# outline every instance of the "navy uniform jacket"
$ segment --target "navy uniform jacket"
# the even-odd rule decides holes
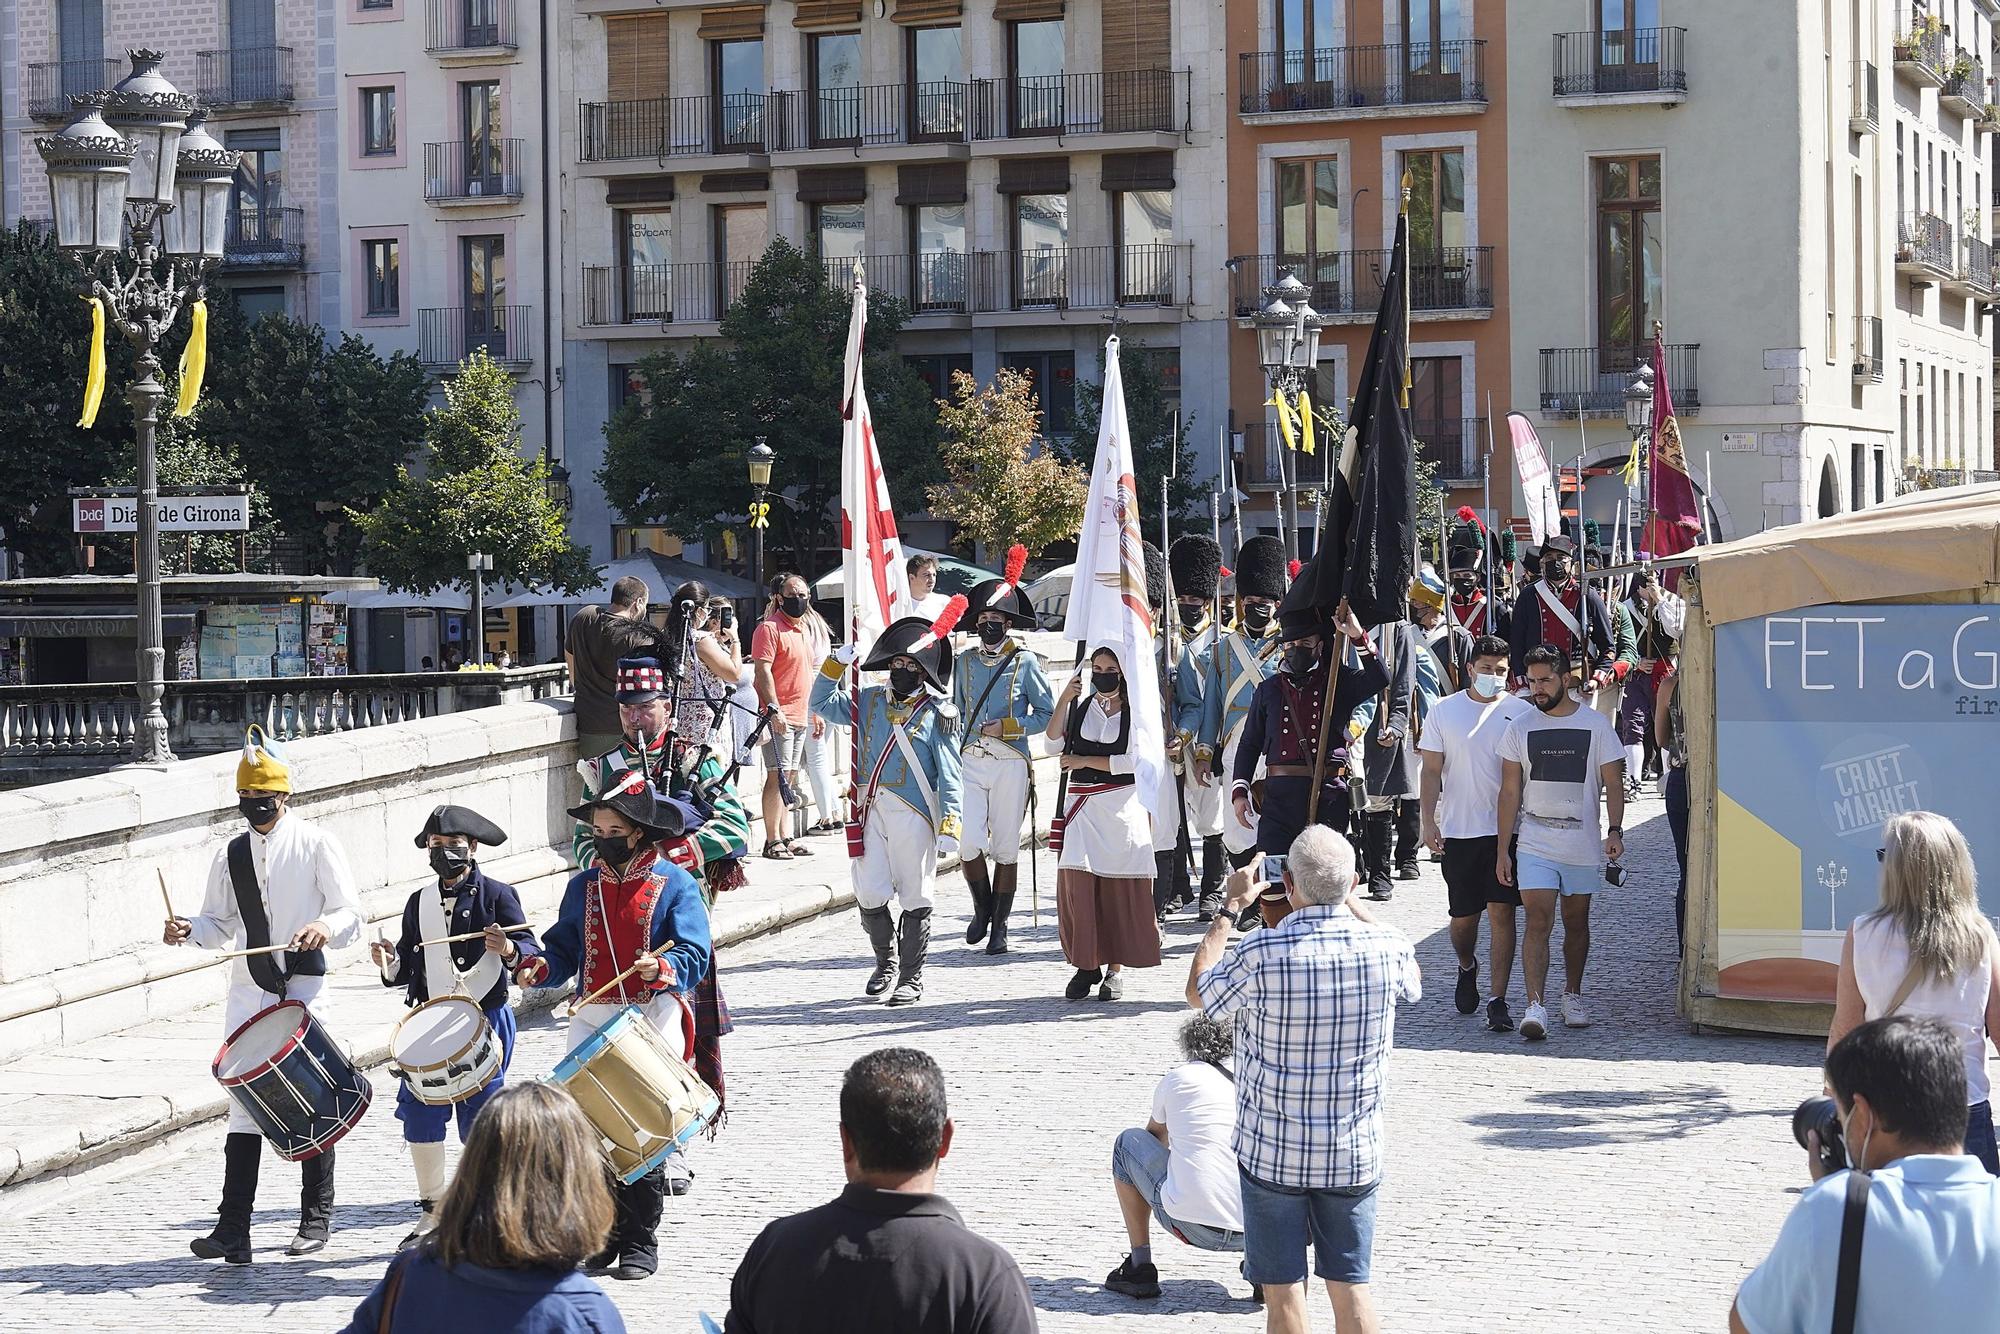
[[[475,861],[466,882],[453,891],[458,902],[450,915],[450,935],[482,930],[489,925],[524,925],[526,918],[515,887],[485,875]],[[418,923],[421,897],[442,893],[435,878],[410,896],[402,915],[399,937],[396,946],[397,974],[384,985],[403,987],[409,1004],[416,1005],[431,999],[419,942],[425,938]],[[470,972],[486,953],[484,942],[475,938],[446,947],[460,973]],[[484,1010],[507,1003],[507,970],[502,966],[497,983],[483,996],[474,998]],[[513,936],[517,946],[525,950],[536,945],[531,931]]]
[[[1299,684],[1287,673],[1279,671],[1256,686],[1239,740],[1231,793],[1248,790],[1261,757],[1268,766],[1312,766],[1328,675],[1323,665]],[[1282,855],[1305,825],[1312,784],[1310,775],[1266,775],[1258,826],[1259,848]],[[1331,755],[1346,744],[1348,722],[1357,706],[1389,685],[1389,674],[1376,654],[1349,654],[1340,672],[1331,719],[1325,731],[1327,789],[1331,790],[1334,771]],[[1330,809],[1325,791],[1321,801],[1322,813]]]

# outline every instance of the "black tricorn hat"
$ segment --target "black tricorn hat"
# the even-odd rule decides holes
[[[1537,556],[1538,561],[1552,554],[1565,557],[1575,562],[1577,554],[1577,545],[1573,538],[1566,534],[1551,535],[1542,546]]]
[[[425,848],[429,837],[436,835],[461,835],[484,847],[496,846],[504,843],[507,837],[504,831],[489,820],[467,807],[447,804],[434,807],[430,813],[421,832],[415,837],[415,846]]]
[[[1169,549],[1168,562],[1176,598],[1209,600],[1214,597],[1218,588],[1221,565],[1221,548],[1211,537],[1200,534],[1188,534],[1176,540]]]
[[[692,832],[703,824],[702,818],[690,803],[660,794],[641,770],[628,770],[612,777],[604,792],[566,812],[575,820],[588,822],[592,811],[600,807],[610,809],[655,837],[673,838]]]
[[[1284,598],[1286,591],[1286,561],[1282,543],[1275,536],[1259,535],[1243,541],[1234,569],[1236,592],[1239,597],[1257,597],[1278,600]]]
[[[953,657],[949,635],[966,609],[968,598],[956,595],[936,621],[920,616],[904,617],[890,624],[877,639],[867,659],[858,664],[861,671],[888,671],[894,657],[905,656],[917,662],[932,686],[939,690],[949,689]]]

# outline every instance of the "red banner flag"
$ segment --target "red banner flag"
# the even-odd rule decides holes
[[[1682,441],[1674,413],[1662,336],[1656,336],[1654,355],[1655,380],[1650,459],[1650,511],[1641,549],[1656,558],[1674,556],[1699,543],[1703,532],[1701,509],[1686,463]]]

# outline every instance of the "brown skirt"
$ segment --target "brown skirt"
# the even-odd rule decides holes
[[[1160,944],[1152,897],[1153,881],[1149,878],[1098,876],[1083,870],[1063,868],[1057,872],[1057,901],[1059,936],[1065,956],[1072,967],[1087,970],[1106,966],[1153,967],[1161,963]]]

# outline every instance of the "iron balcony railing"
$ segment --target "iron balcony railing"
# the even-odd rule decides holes
[[[1984,113],[1986,80],[1983,63],[1965,48],[1958,48],[1955,53],[1939,91],[1939,101],[1950,109],[1967,116]]]
[[[1897,37],[1893,44],[1894,58],[1898,70],[1915,74],[1919,78],[1934,85],[1942,82],[1948,63],[1945,35],[1941,26],[1933,19],[1917,19],[1917,26]]]
[[[766,108],[772,151],[965,141],[967,128],[968,87],[962,83],[876,85],[770,93]]]
[[[1485,417],[1460,419],[1415,419],[1412,423],[1412,432],[1418,446],[1418,455],[1434,464],[1436,480],[1446,482],[1461,482],[1479,479],[1481,452],[1485,438]]]
[[[1164,243],[1119,246],[1055,247],[1032,250],[980,252],[972,257],[974,312],[1101,309],[1138,306],[1168,307],[1186,303],[1191,285],[1192,246]]]
[[[428,368],[452,371],[476,351],[484,349],[493,360],[509,366],[521,366],[532,362],[532,309],[526,305],[463,306],[419,309],[419,360]]]
[[[870,294],[893,297],[903,302],[912,315],[970,314],[969,256],[952,250],[912,254],[881,254],[860,256]],[[829,284],[842,292],[851,288],[853,257],[822,258]]]
[[[1896,259],[1897,264],[1927,269],[1946,276],[1955,273],[1951,227],[1944,218],[1927,212],[1917,212],[1899,220]]]
[[[1853,61],[1851,70],[1852,104],[1850,115],[1850,131],[1857,133],[1873,133],[1879,125],[1879,80],[1877,67],[1870,61]]]
[[[456,52],[516,48],[515,26],[515,0],[429,0],[426,22],[426,50],[433,54],[449,55]]]
[[[1237,318],[1248,318],[1265,304],[1263,290],[1290,272],[1308,287],[1311,305],[1322,316],[1372,315],[1379,306],[1393,251],[1370,250],[1307,254],[1277,254],[1240,257],[1232,262],[1231,301]],[[1487,310],[1493,307],[1493,247],[1456,247],[1413,255],[1410,264],[1410,298],[1412,311]]]
[[[292,47],[264,46],[199,51],[197,55],[197,99],[209,107],[232,107],[288,104],[294,100]]]
[[[1484,102],[1484,41],[1441,42],[1255,52],[1239,55],[1239,110],[1244,114],[1335,112],[1389,106]]]
[[[224,251],[221,264],[224,268],[268,268],[295,267],[303,262],[304,219],[301,207],[268,207],[261,209],[240,209],[226,216]]]
[[[1540,408],[1544,415],[1556,417],[1622,417],[1625,394],[1634,372],[1640,364],[1651,364],[1653,350],[1650,345],[1639,347],[1587,347],[1540,349]],[[1665,346],[1666,379],[1677,415],[1693,415],[1700,407],[1697,367],[1698,344]]]
[[[425,198],[432,202],[474,201],[491,199],[510,200],[524,196],[523,140],[514,138],[425,144]]]
[[[1995,293],[1995,268],[1993,247],[1977,237],[1966,237],[1963,243],[1961,263],[1958,272],[1961,281],[1980,294],[1989,295]]]
[[[1606,30],[1555,34],[1554,95],[1566,96],[1639,93],[1685,93],[1688,87],[1684,59],[1685,30],[1676,26],[1630,30]]]
[[[743,291],[756,261],[734,261],[586,267],[584,271],[584,325],[600,327],[662,323],[716,322]]]
[[[37,119],[66,120],[71,110],[70,97],[111,88],[121,79],[126,71],[125,62],[112,58],[80,59],[31,63],[25,69],[23,100],[29,116]]]
[[[719,97],[697,96],[582,104],[582,161],[606,161],[766,152],[766,93],[739,93]]]
[[[1884,377],[1884,325],[1880,316],[1856,315],[1855,320],[1855,346],[1853,370],[1854,378],[1879,383]]]
[[[973,81],[971,135],[978,140],[1151,132],[1184,133],[1191,131],[1191,74],[1190,70],[1152,69],[1098,73],[1079,73]]]

